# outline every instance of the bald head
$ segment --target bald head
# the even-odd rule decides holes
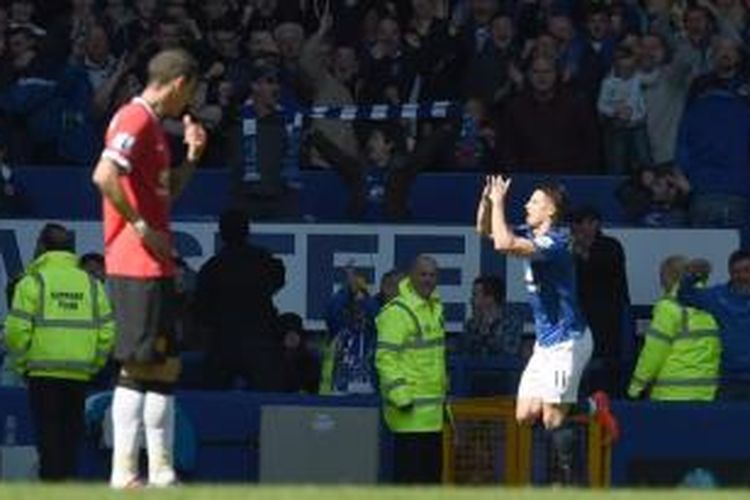
[[[715,69],[719,74],[730,78],[739,69],[742,59],[741,54],[741,47],[734,39],[727,37],[717,37],[713,43],[713,62]]]
[[[415,260],[410,272],[410,279],[413,289],[423,298],[429,298],[434,291],[437,285],[437,280],[438,268],[436,260],[432,257],[425,254],[420,254]]]

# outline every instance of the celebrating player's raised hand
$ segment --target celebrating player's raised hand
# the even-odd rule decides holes
[[[491,176],[490,187],[490,197],[494,203],[499,203],[504,201],[507,193],[509,189],[511,182],[510,178],[505,178],[501,175],[497,175],[492,177]]]

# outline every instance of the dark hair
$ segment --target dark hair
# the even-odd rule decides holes
[[[738,249],[731,254],[728,262],[730,270],[737,262],[750,259],[750,249]]]
[[[279,315],[278,320],[278,324],[282,332],[285,333],[290,331],[294,331],[300,334],[304,332],[304,326],[302,317],[295,313],[291,312],[287,312]]]
[[[151,59],[148,65],[148,83],[165,84],[174,80],[179,77],[183,77],[188,80],[193,80],[197,78],[199,73],[198,63],[192,55],[184,49],[170,49],[159,52]]]
[[[560,183],[552,181],[547,181],[537,185],[536,190],[542,191],[553,203],[556,209],[555,212],[554,217],[555,223],[563,220],[566,214],[568,202],[568,196],[565,187]]]
[[[220,234],[223,241],[229,244],[236,244],[244,242],[249,234],[249,226],[250,222],[248,214],[242,210],[230,209],[221,214],[219,222]]]
[[[43,252],[48,251],[63,251],[74,252],[74,240],[72,234],[62,225],[54,223],[49,223],[44,226],[39,235],[38,242],[39,251]]]
[[[588,220],[592,220],[601,221],[602,217],[600,212],[597,208],[592,205],[585,205],[578,208],[571,212],[570,220],[575,223],[579,223]]]
[[[657,39],[661,45],[665,55],[663,63],[668,63],[672,61],[673,57],[673,50],[672,45],[664,34],[655,31],[653,32],[649,32],[642,35],[641,39],[648,37],[651,37]]]
[[[403,274],[402,272],[397,269],[391,269],[383,274],[381,277],[381,283],[388,279],[399,276],[399,275]]]
[[[499,276],[491,275],[483,275],[478,277],[473,281],[474,285],[480,285],[484,294],[492,297],[497,304],[501,304],[505,301],[506,295],[506,286],[504,281]]]
[[[585,18],[589,19],[594,16],[599,15],[604,15],[609,17],[610,11],[609,7],[605,5],[601,4],[592,4],[585,8]]]
[[[79,260],[79,266],[83,267],[90,262],[100,265],[105,266],[105,260],[103,255],[99,253],[94,252],[90,252],[81,256]]]

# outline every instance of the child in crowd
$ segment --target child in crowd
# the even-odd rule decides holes
[[[640,73],[637,72],[637,59],[635,53],[628,47],[621,45],[615,52],[613,72],[605,78],[602,84],[597,104],[597,108],[603,121],[604,144],[607,172],[611,174],[623,174],[634,171],[642,166],[651,164],[650,151],[646,125],[646,108]]]

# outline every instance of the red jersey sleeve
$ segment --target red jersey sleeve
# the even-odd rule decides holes
[[[136,160],[145,146],[144,144],[148,136],[145,131],[151,124],[151,120],[148,114],[139,106],[129,105],[118,112],[113,118],[107,130],[105,148],[101,156],[114,162],[122,171],[129,173],[137,162]]]

